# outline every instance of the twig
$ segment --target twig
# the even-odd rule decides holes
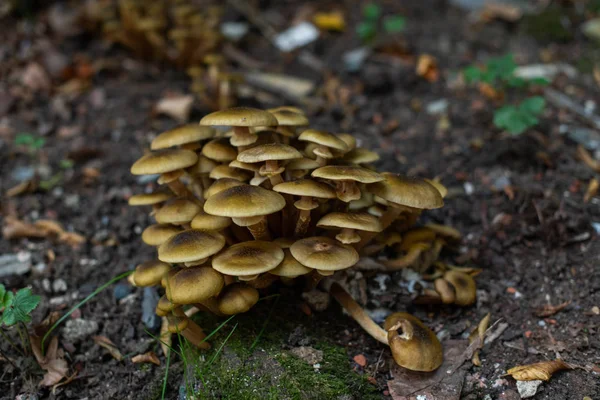
[[[565,108],[574,113],[591,124],[597,129],[600,129],[600,116],[590,113],[586,112],[585,108],[580,105],[573,100],[569,97],[555,90],[547,87],[544,91],[544,95],[546,99],[557,107],[561,108]]]

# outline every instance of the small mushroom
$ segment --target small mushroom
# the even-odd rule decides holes
[[[267,111],[246,107],[237,107],[214,112],[202,118],[199,125],[220,126],[233,126],[233,135],[230,140],[232,145],[238,147],[243,147],[251,145],[257,140],[257,136],[249,131],[249,127],[262,126],[277,126],[277,119]]]
[[[284,252],[276,243],[256,240],[236,244],[228,248],[213,259],[212,265],[215,270],[227,275],[236,276],[250,280],[254,278],[259,274],[272,270],[280,264],[284,258]]]
[[[375,172],[359,166],[343,166],[331,165],[316,169],[310,175],[316,178],[320,178],[334,181],[336,184],[336,196],[342,201],[347,203],[353,200],[357,200],[361,198],[361,191],[356,183],[362,183],[367,184],[381,181],[385,179],[383,176]]]
[[[340,228],[341,232],[336,235],[336,239],[345,244],[350,244],[359,242],[361,238],[355,231],[382,232],[381,222],[375,217],[366,213],[348,213],[334,212],[326,215],[317,222],[317,226],[329,229],[336,229]]]
[[[366,164],[375,162],[379,160],[380,156],[375,152],[362,148],[355,148],[345,154],[342,158],[343,161],[346,162],[359,165],[360,164]]]
[[[168,316],[169,325],[168,326],[169,332],[180,334],[186,338],[192,345],[202,349],[210,349],[210,344],[204,340],[207,336],[199,325],[194,322],[183,314],[180,316],[176,316],[172,315]]]
[[[150,260],[136,266],[134,273],[132,275],[132,279],[134,284],[139,287],[152,286],[159,284],[163,276],[170,271],[171,265],[158,260]]]
[[[297,241],[290,247],[290,251],[294,258],[307,267],[324,271],[335,271],[349,268],[358,262],[359,256],[354,248],[327,237],[309,237]]]
[[[139,194],[133,195],[128,199],[128,204],[131,206],[144,206],[149,205],[153,206],[153,212],[157,212],[160,208],[160,204],[172,198],[173,194],[167,191],[162,190],[157,192]]]
[[[178,226],[170,224],[155,224],[147,227],[142,233],[142,241],[147,244],[151,246],[159,246],[171,237],[176,234],[182,231],[182,228]]]
[[[213,195],[224,190],[232,187],[239,186],[243,185],[244,183],[238,180],[229,178],[223,178],[218,180],[217,180],[204,191],[204,198],[207,199]]]
[[[302,154],[292,146],[279,143],[271,143],[269,144],[259,145],[243,151],[238,154],[237,160],[246,163],[260,163],[264,162],[259,171],[260,175],[269,177],[270,181],[273,186],[283,182],[281,175],[285,168],[279,164],[283,161],[302,158]]]
[[[205,266],[186,268],[182,269],[173,275],[168,277],[166,284],[166,295],[169,301],[176,304],[190,304],[201,303],[207,299],[218,295],[224,286],[223,276],[213,268]]]
[[[313,271],[312,269],[305,266],[298,262],[292,255],[289,249],[285,248],[284,251],[284,258],[282,262],[274,269],[269,271],[269,274],[275,275],[284,278],[295,278],[302,275],[305,275]]]
[[[270,113],[277,119],[278,125],[276,131],[284,137],[284,143],[288,143],[290,138],[296,136],[296,128],[301,126],[305,126],[309,125],[308,118],[302,113],[286,110],[281,109]]]
[[[243,171],[239,169],[233,168],[227,165],[220,165],[212,169],[209,175],[210,178],[215,180],[227,178],[228,179],[234,179],[242,182],[246,182],[250,179],[250,175]]]
[[[212,231],[205,231],[194,229],[190,229],[181,232],[171,237],[158,248],[158,258],[162,261],[172,263],[177,263],[196,262],[200,260],[204,260],[220,251],[225,246],[225,238],[219,233]]]
[[[335,135],[329,132],[312,129],[309,129],[302,132],[298,138],[299,141],[304,141],[314,145],[312,152],[317,156],[316,160],[320,166],[324,166],[327,164],[327,160],[334,158],[332,150],[337,150],[345,153],[348,149],[348,145],[341,139]]]
[[[217,304],[220,312],[225,315],[232,315],[246,312],[259,301],[259,296],[258,290],[251,286],[241,282],[239,282],[226,286],[217,299]]]
[[[165,204],[161,209],[156,212],[155,217],[156,221],[160,224],[169,224],[186,226],[187,227],[195,215],[199,212],[201,208],[197,203],[187,199],[175,199]]]
[[[202,155],[211,160],[222,163],[229,162],[236,159],[237,153],[236,149],[230,145],[227,138],[217,138],[210,141],[203,146],[202,151]]]
[[[453,304],[456,299],[456,292],[454,286],[446,280],[442,278],[437,278],[434,282],[434,287],[436,292],[440,295],[441,301],[445,304]]]
[[[151,149],[156,150],[178,146],[184,146],[197,143],[201,141],[213,138],[215,134],[215,130],[209,127],[194,125],[185,125],[163,132],[154,139],[151,144]],[[184,147],[191,150],[195,150],[194,148]]]
[[[463,272],[455,270],[449,270],[444,273],[443,279],[453,286],[456,294],[456,298],[454,304],[461,306],[468,306],[474,304],[476,300],[476,284],[474,279],[469,275]]]
[[[181,149],[165,149],[149,153],[137,160],[131,167],[131,173],[134,175],[141,175],[164,174],[170,173],[190,167],[197,162],[198,156],[193,151]],[[173,180],[168,182],[169,187],[177,196],[185,196],[190,194],[189,190],[178,180]]]

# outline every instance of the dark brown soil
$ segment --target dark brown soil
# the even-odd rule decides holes
[[[469,64],[512,51],[519,64],[539,63],[542,50],[550,53],[553,61],[577,65],[593,45],[580,36],[577,23],[569,28],[575,36],[564,44],[532,38],[525,23],[513,24],[497,21],[470,26],[465,12],[442,1],[427,0],[394,9],[394,2],[384,2],[385,11],[403,13],[409,25],[397,43],[414,59],[378,55],[365,63],[357,74],[343,73],[342,53],[361,45],[351,28],[342,34],[327,34],[306,48],[340,79],[344,87],[353,91],[348,103],[317,108],[312,100],[308,107],[313,125],[326,129],[351,132],[383,156],[380,168],[425,177],[437,176],[451,189],[444,208],[426,214],[425,219],[457,227],[466,237],[457,250],[444,255],[451,262],[481,267],[484,271],[477,278],[479,298],[476,308],[419,307],[406,303],[406,293],[395,286],[377,300],[383,308],[412,311],[437,331],[445,330],[448,338],[464,338],[486,313],[509,324],[502,335],[482,351],[482,367],[469,367],[461,398],[519,399],[514,380],[503,375],[509,367],[561,357],[572,364],[595,368],[595,373],[581,369],[560,372],[543,385],[534,399],[599,398],[600,318],[591,308],[600,306],[600,241],[591,223],[600,222],[599,199],[584,203],[583,196],[593,172],[575,157],[576,144],[558,131],[561,123],[586,124],[567,111],[548,106],[538,126],[519,137],[510,137],[492,126],[494,104],[476,89],[453,84],[457,70]],[[65,39],[35,31],[44,22],[43,14],[27,25],[21,20],[5,19],[0,48],[3,80],[0,86],[0,193],[16,185],[15,170],[42,165],[51,169],[51,176],[61,171],[60,160],[71,159],[75,162],[53,189],[3,199],[0,221],[10,214],[27,221],[52,218],[89,239],[80,249],[47,240],[1,240],[0,254],[31,253],[33,268],[27,275],[2,278],[9,289],[31,286],[43,299],[33,316],[37,323],[53,310],[65,311],[111,278],[152,257],[153,250],[142,244],[138,233],[151,222],[144,210],[127,207],[127,198],[145,187],[128,172],[131,164],[140,157],[154,135],[177,124],[173,120],[151,114],[154,104],[168,93],[187,92],[189,83],[185,74],[170,67],[136,61],[126,50],[109,48],[92,34]],[[29,368],[27,374],[6,369],[0,378],[0,398],[13,399],[22,393],[36,393],[37,398],[139,399],[158,398],[164,367],[141,368],[128,362],[118,362],[88,337],[70,342],[61,337],[70,365],[79,372],[75,380],[52,393],[37,387],[42,371]],[[91,88],[77,95],[62,95],[55,89],[24,96],[13,91],[21,72],[34,58],[27,53],[33,43],[36,52],[43,38],[68,59],[111,60],[116,65],[93,75]],[[110,338],[123,354],[137,354],[155,348],[141,320],[143,291],[139,289],[117,302],[112,286],[80,309],[82,319],[98,322],[96,334]],[[281,72],[313,79],[322,87],[324,74],[304,66],[296,55],[282,55],[254,30],[238,48],[266,65],[264,72]],[[347,347],[349,358],[362,353],[372,365],[380,358],[380,348],[334,306],[324,315],[311,317],[349,330],[328,338]],[[575,78],[557,77],[552,84],[555,89],[568,94],[579,103],[600,100],[598,88],[591,75],[581,71]],[[437,57],[441,76],[437,82],[427,82],[415,73],[414,58],[424,53]],[[264,4],[261,10],[277,16],[274,27],[281,31],[302,6],[296,2]],[[42,149],[30,154],[12,143],[19,133],[42,135],[46,141]],[[426,113],[427,104],[446,98],[449,129],[440,129],[440,116]],[[176,398],[183,367],[177,360],[171,367],[168,398]],[[567,308],[545,319],[534,314],[539,306],[569,302]],[[388,394],[389,368],[379,368],[374,377],[383,398]],[[352,28],[360,20],[360,5],[349,2],[347,23]],[[197,103],[189,120],[196,121],[210,110]],[[246,97],[241,103],[265,107],[280,105]],[[61,278],[66,282],[66,291],[53,291],[52,283]],[[509,189],[493,187],[505,176],[510,178]],[[78,129],[73,136],[64,135],[65,127]],[[96,179],[89,178],[89,167],[100,172]],[[227,11],[227,18],[240,18],[236,11]],[[243,73],[246,66],[233,65]]]

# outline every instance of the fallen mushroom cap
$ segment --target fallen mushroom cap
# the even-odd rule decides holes
[[[225,238],[219,233],[212,231],[206,231],[194,229],[190,229],[181,232],[175,235],[170,238],[158,248],[158,258],[162,261],[173,263],[178,263],[191,262],[209,257],[220,251],[225,246]]]
[[[163,276],[171,269],[171,265],[161,261],[157,260],[150,260],[136,266],[135,272],[133,274],[133,281],[136,286],[144,287],[147,286],[153,286],[159,284]]]
[[[168,200],[173,197],[173,193],[166,191],[155,191],[157,192],[132,195],[128,200],[128,204],[131,206],[137,206],[152,205],[160,203]]]
[[[155,224],[147,227],[142,233],[142,241],[147,244],[151,246],[159,246],[171,237],[176,234],[182,231],[182,228],[178,226],[169,224]]]
[[[156,212],[155,217],[156,221],[161,224],[184,224],[190,222],[193,218],[200,210],[200,206],[196,203],[190,200],[184,199],[176,199],[164,205],[161,209]]]
[[[199,125],[222,126],[236,126],[243,127],[266,126],[277,126],[277,119],[269,112],[263,110],[247,107],[235,107],[224,110],[214,112],[202,118]]]
[[[354,181],[362,183],[372,183],[381,181],[385,179],[381,174],[359,166],[345,166],[331,165],[318,168],[311,173],[312,177],[334,180],[343,180]]]
[[[246,312],[259,301],[259,292],[253,287],[244,283],[238,282],[227,286],[224,289],[217,298],[217,304],[220,312],[226,315],[232,315]]]
[[[267,272],[273,269],[283,261],[284,257],[284,252],[278,245],[272,242],[260,241],[255,240],[236,244],[228,248],[213,259],[212,264],[214,269],[226,275],[239,276],[248,276]]]
[[[166,149],[149,153],[137,160],[131,167],[131,173],[134,175],[142,175],[161,174],[189,167],[196,163],[198,158],[195,152],[189,150],[177,149]]]
[[[286,203],[284,198],[279,194],[260,187],[248,185],[242,185],[229,188],[219,192],[209,197],[204,206],[204,210],[209,214],[228,217],[250,217],[267,215],[278,211],[285,207]]]
[[[443,363],[443,350],[440,342],[436,335],[417,318],[409,314],[397,312],[392,314],[386,318],[384,325],[385,330],[388,331],[388,342],[391,349],[394,360],[399,365],[410,370],[428,372],[436,369]]]
[[[183,269],[167,279],[166,290],[166,296],[172,303],[179,304],[188,304],[199,303],[207,299],[215,296],[219,294],[224,285],[223,276],[212,268],[203,266],[204,267],[193,267]]]
[[[461,306],[468,306],[474,304],[476,300],[476,284],[474,279],[469,275],[463,272],[455,270],[450,270],[445,272],[443,278],[447,281],[454,287],[456,293],[456,297],[454,304]]]
[[[383,173],[384,181],[373,183],[367,185],[367,190],[385,200],[395,204],[421,209],[433,209],[442,207],[444,203],[439,191],[430,184],[422,180],[414,178],[410,178],[390,173]]]
[[[335,271],[351,267],[358,262],[359,256],[357,252],[354,248],[327,237],[310,237],[299,240],[290,247],[290,251],[294,258],[304,265],[311,268],[327,271]]]
[[[213,128],[203,126],[188,124],[190,125],[185,125],[163,132],[154,139],[151,144],[151,149],[154,150],[162,149],[200,141],[212,138],[216,134]]]

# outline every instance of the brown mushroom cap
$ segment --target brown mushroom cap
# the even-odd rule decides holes
[[[312,170],[320,167],[320,164],[314,160],[309,158],[302,158],[298,159],[294,159],[290,161],[286,164],[286,170],[292,171],[293,170]]]
[[[461,306],[468,306],[474,304],[476,300],[476,284],[474,279],[469,275],[463,272],[455,270],[450,270],[445,272],[443,279],[447,280],[454,288],[456,293],[456,297],[454,304]]]
[[[208,230],[213,230],[217,231],[226,228],[231,225],[232,221],[230,218],[218,216],[210,215],[202,210],[191,220],[191,229]]]
[[[135,286],[141,287],[158,285],[165,274],[171,269],[171,265],[158,260],[150,260],[136,266],[135,271],[132,278]]]
[[[203,267],[201,266],[182,269],[172,276],[168,278],[166,286],[166,296],[172,303],[179,304],[187,304],[200,303],[205,300],[218,295],[224,285],[224,281],[223,276],[212,268],[207,266]]]
[[[202,155],[198,155],[198,160],[195,164],[185,170],[187,173],[193,176],[199,175],[206,174],[210,173],[213,169],[219,165],[216,161],[210,159]]]
[[[278,193],[264,189],[260,187],[248,185],[241,185],[226,189],[210,196],[207,200],[204,206],[204,210],[209,214],[228,217],[236,217],[241,218],[267,215],[278,211],[285,207],[286,203],[284,198]]]
[[[230,178],[221,178],[223,179],[216,180],[208,189],[204,191],[204,198],[207,199],[215,194],[232,187],[244,185],[244,183],[238,180]]]
[[[282,262],[274,269],[269,271],[270,274],[285,277],[293,278],[310,273],[312,269],[305,266],[298,262],[292,255],[289,249],[284,249],[284,258]]]
[[[203,146],[202,150],[202,154],[209,159],[220,162],[229,162],[236,159],[237,155],[237,151],[234,147],[229,144],[229,139],[225,138],[217,138],[210,141]]]
[[[199,125],[220,126],[234,126],[243,127],[266,126],[277,126],[277,119],[270,113],[266,111],[258,109],[246,107],[236,107],[214,112],[202,118]]]
[[[287,110],[278,110],[270,113],[277,119],[278,125],[283,126],[304,126],[309,124],[308,118],[304,114]]]
[[[284,252],[278,245],[272,242],[260,241],[255,240],[236,244],[228,248],[213,259],[212,264],[214,269],[226,275],[239,276],[246,276],[258,274],[270,271],[279,265],[284,258]]]
[[[435,291],[439,294],[441,299],[444,304],[451,304],[455,302],[456,296],[456,291],[453,285],[446,280],[442,278],[437,278],[434,282]]]
[[[382,232],[382,226],[380,220],[374,216],[366,213],[351,213],[333,212],[327,214],[320,219],[317,224],[318,227],[329,228],[342,228],[353,229],[372,232]]]
[[[273,187],[274,191],[281,193],[298,196],[307,196],[316,198],[331,199],[336,197],[335,190],[328,185],[324,183],[308,179],[299,179],[299,180],[284,182]]]
[[[328,271],[335,271],[351,267],[358,262],[359,256],[354,248],[327,237],[310,237],[299,240],[290,247],[291,254],[302,264],[310,268]]]
[[[443,184],[436,180],[426,179],[424,179],[425,181],[435,187],[439,192],[442,198],[444,198],[447,196],[448,192],[448,190]]]
[[[225,287],[217,299],[218,310],[225,315],[232,315],[246,312],[259,301],[259,292],[253,287],[245,283],[240,282],[236,282]]]
[[[212,231],[206,231],[194,229],[190,229],[181,232],[173,236],[164,243],[158,249],[158,258],[162,261],[173,263],[178,263],[191,262],[209,257],[220,251],[225,246],[225,238],[219,233]]]
[[[267,144],[259,145],[243,151],[237,155],[237,160],[246,163],[255,163],[273,160],[286,160],[302,158],[302,154],[298,150],[291,146],[279,143],[271,143]]]
[[[250,175],[247,173],[239,169],[233,168],[227,165],[219,165],[212,170],[208,176],[212,179],[217,179],[215,180],[226,178],[235,179],[244,182],[250,179]]]
[[[171,237],[176,234],[183,230],[178,226],[169,224],[153,224],[144,229],[142,233],[142,241],[147,244],[151,246],[159,246]]]
[[[185,125],[163,132],[154,139],[151,144],[151,149],[156,150],[166,148],[202,141],[214,137],[215,133],[214,129],[209,127],[201,126],[193,124]]]
[[[258,172],[260,169],[260,165],[249,163],[242,162],[237,160],[234,160],[229,163],[229,167],[233,168],[240,169],[247,171]]]
[[[149,153],[143,156],[134,163],[131,168],[131,173],[134,175],[142,175],[161,174],[189,167],[196,163],[198,158],[195,152],[189,150],[177,149],[166,149]]]
[[[347,144],[347,151],[349,151],[355,149],[357,145],[357,141],[355,136],[348,133],[337,133],[336,136]]]
[[[439,191],[429,183],[419,179],[406,177],[390,173],[383,173],[385,180],[367,185],[367,190],[379,197],[393,204],[421,209],[433,209],[442,207],[444,203]]]
[[[268,109],[267,110],[268,112],[273,113],[279,111],[287,111],[296,113],[300,114],[304,114],[304,111],[300,108],[293,106],[279,106],[279,107]]]
[[[161,224],[182,224],[189,223],[200,210],[200,206],[196,203],[190,200],[184,199],[176,199],[167,203],[156,212],[155,217],[156,221]]]
[[[390,346],[394,360],[399,365],[410,370],[428,372],[436,369],[443,363],[443,351],[442,346],[434,332],[432,331],[417,318],[409,314],[397,312],[387,317],[384,324],[384,328],[388,331],[388,342]]]
[[[375,162],[379,160],[380,156],[375,152],[362,148],[355,148],[347,153],[342,157],[343,161],[355,164],[363,164]]]
[[[309,129],[304,131],[299,135],[298,140],[301,141],[305,141],[337,150],[344,151],[348,151],[348,145],[341,139],[335,135],[329,132],[312,129]]]
[[[152,205],[164,202],[168,200],[173,197],[173,193],[166,191],[155,191],[157,192],[139,194],[133,195],[128,199],[128,204],[131,206],[137,206]]]
[[[340,180],[353,181],[363,183],[372,183],[381,181],[385,179],[381,174],[359,166],[345,166],[331,165],[318,168],[311,173],[312,177],[327,179],[336,181]]]

